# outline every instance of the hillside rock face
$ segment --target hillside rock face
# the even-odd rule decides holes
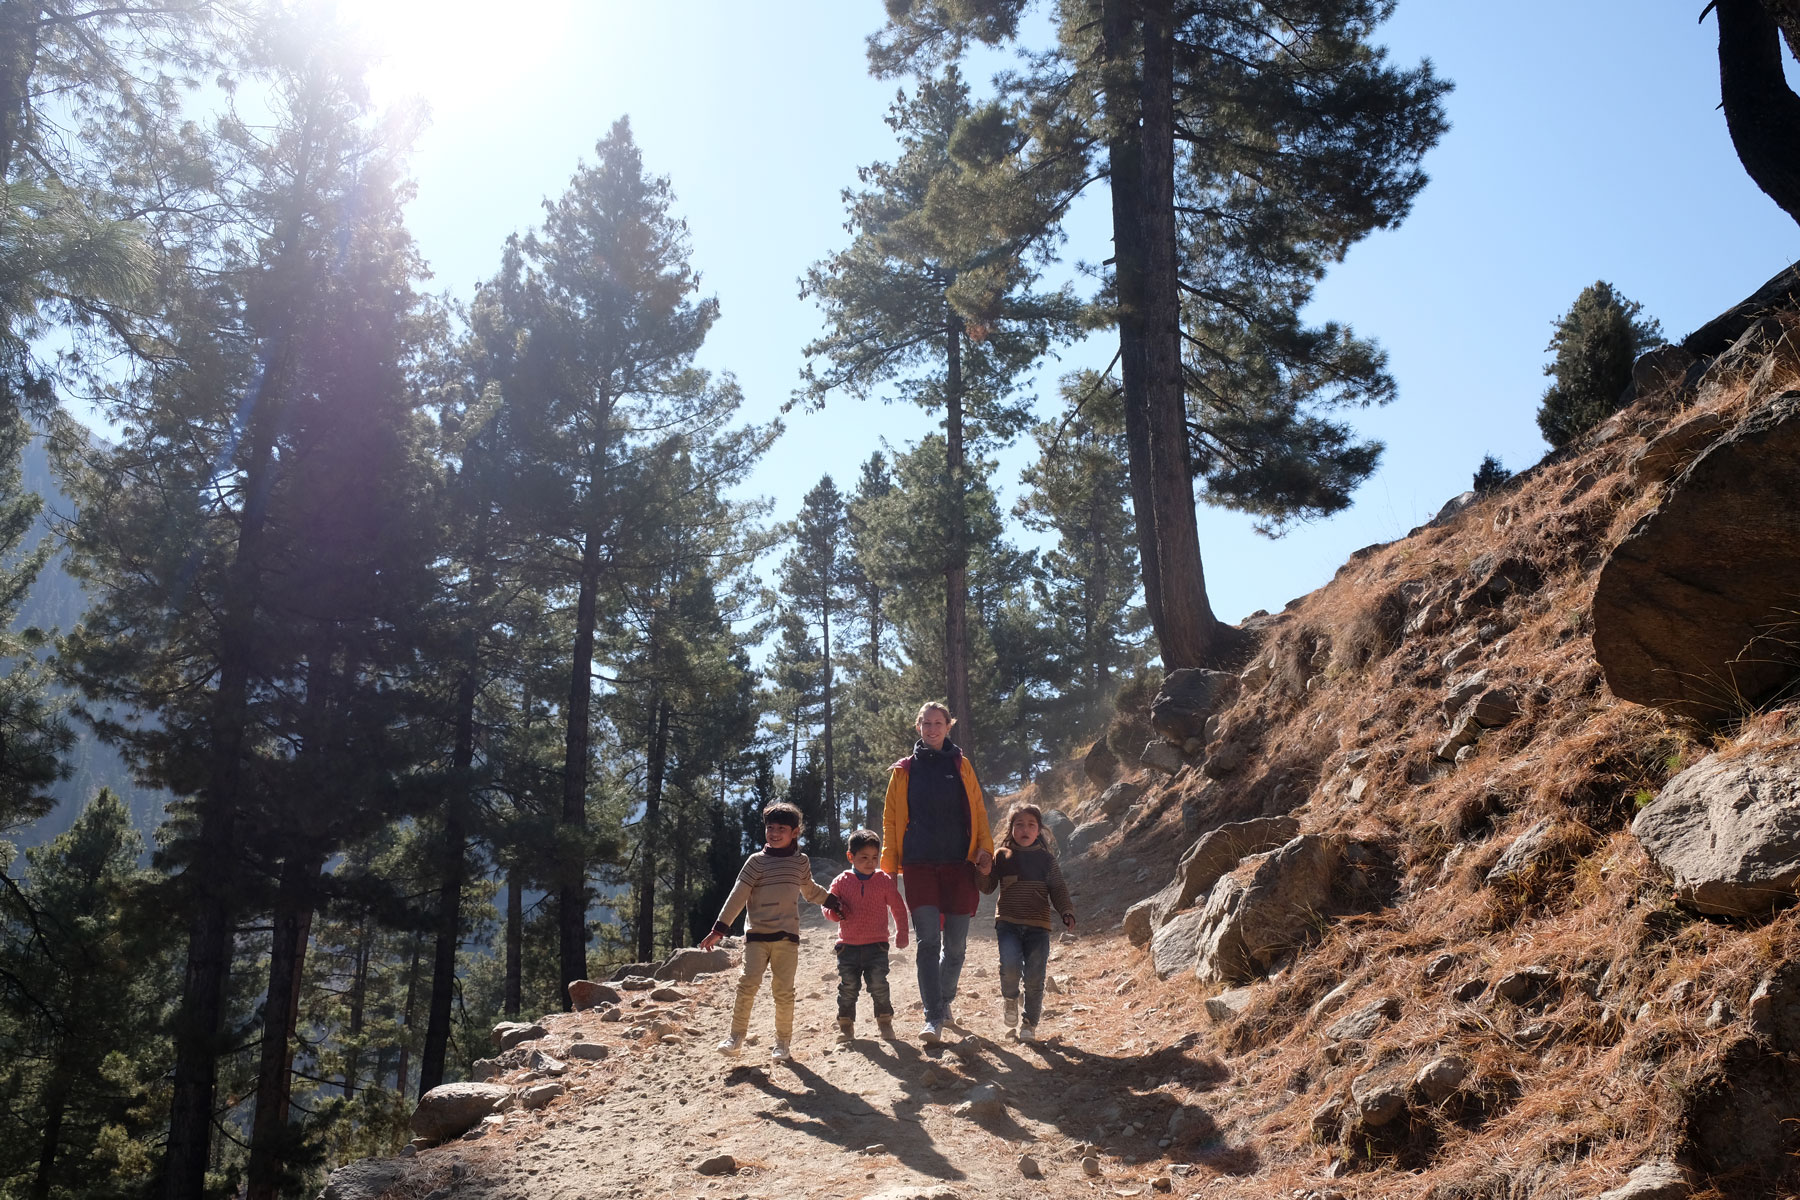
[[[1152,703],[1151,723],[1156,732],[1169,742],[1179,745],[1188,739],[1203,737],[1207,718],[1229,704],[1236,696],[1239,684],[1238,676],[1224,672],[1190,668],[1175,670],[1167,676]]]
[[[1712,757],[1678,774],[1634,820],[1631,828],[1651,857],[1672,878],[1682,903],[1705,913],[1736,916],[1766,913],[1800,891],[1800,757],[1755,752],[1722,760]]]
[[[1181,858],[1174,878],[1164,889],[1129,909],[1124,928],[1133,944],[1144,945],[1177,914],[1208,894],[1219,879],[1249,855],[1278,848],[1299,834],[1299,822],[1292,817],[1281,816],[1226,824],[1200,837]]]
[[[1669,495],[1616,547],[1602,569],[1593,602],[1594,651],[1609,686],[1616,696],[1705,721],[1738,715],[1780,694],[1800,677],[1800,506],[1792,498],[1800,494],[1800,392],[1788,392],[1770,402],[1706,449],[1670,485]]]

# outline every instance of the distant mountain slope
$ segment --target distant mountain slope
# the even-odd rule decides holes
[[[160,822],[168,793],[140,787],[132,781],[128,768],[112,748],[99,741],[87,727],[76,720],[77,744],[70,757],[71,777],[53,788],[58,805],[46,818],[14,834],[9,840],[24,846],[38,845],[69,829],[82,804],[101,787],[109,787],[121,796],[139,829],[149,832]],[[63,569],[64,555],[60,548],[43,570],[21,609],[17,627],[35,626],[47,630],[68,630],[80,621],[88,602],[82,586]],[[46,498],[46,512],[39,519],[35,537],[49,536],[50,515],[73,511],[72,502],[60,492],[41,439],[34,439],[22,454],[23,487]]]

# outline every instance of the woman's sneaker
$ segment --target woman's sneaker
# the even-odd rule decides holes
[[[919,1039],[922,1043],[934,1044],[942,1041],[942,1027],[939,1022],[928,1020],[920,1030]]]
[[[736,1056],[744,1046],[744,1035],[730,1034],[717,1044],[717,1050],[721,1053],[728,1056]]]

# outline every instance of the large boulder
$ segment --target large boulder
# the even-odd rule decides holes
[[[328,1175],[326,1183],[316,1200],[376,1200],[406,1177],[408,1170],[404,1158],[379,1158],[353,1161],[334,1170]]]
[[[700,975],[723,972],[732,966],[731,954],[722,949],[703,950],[691,947],[678,950],[654,972],[653,978],[664,981],[689,982]]]
[[[1729,758],[1710,757],[1675,776],[1633,820],[1632,830],[1653,860],[1673,879],[1680,901],[1702,912],[1723,915],[1765,914],[1800,891],[1800,758],[1753,751]]]
[[[1120,767],[1119,757],[1108,745],[1105,738],[1100,738],[1093,743],[1083,758],[1083,770],[1086,777],[1096,784],[1104,786],[1110,783]]]
[[[606,1003],[619,1004],[622,999],[621,993],[609,984],[586,980],[574,980],[567,985],[572,1009],[576,1011],[584,1011]]]
[[[1145,784],[1129,780],[1124,780],[1113,784],[1104,791],[1097,800],[1101,812],[1108,818],[1115,820],[1142,796],[1146,788]]]
[[[1153,934],[1150,945],[1152,965],[1160,979],[1168,979],[1175,975],[1191,972],[1197,963],[1201,910],[1194,909],[1177,915]]]
[[[1191,738],[1203,738],[1207,719],[1231,703],[1240,687],[1238,677],[1231,673],[1185,667],[1171,672],[1165,679],[1151,705],[1151,725],[1164,739],[1179,745]]]
[[[1291,816],[1275,816],[1225,824],[1203,835],[1184,853],[1171,883],[1156,896],[1150,919],[1153,928],[1162,926],[1177,912],[1187,908],[1209,893],[1220,878],[1233,869],[1247,856],[1275,849],[1286,844],[1299,834],[1299,822]]]
[[[1660,506],[1641,519],[1603,565],[1592,605],[1594,652],[1614,695],[1707,722],[1743,713],[1776,695],[1800,677],[1800,638],[1796,638],[1795,597],[1800,595],[1800,507],[1791,499],[1800,492],[1800,392],[1787,392],[1714,442],[1674,481]]]
[[[484,1117],[510,1108],[515,1100],[512,1089],[499,1084],[461,1082],[437,1086],[425,1093],[411,1119],[411,1128],[416,1135],[434,1142],[440,1142],[458,1136],[477,1125]]]
[[[1795,295],[1800,292],[1800,266],[1789,266],[1776,274],[1749,297],[1688,335],[1680,344],[1682,348],[1697,356],[1720,355],[1738,341],[1761,318],[1772,310],[1791,306]]]
[[[1283,955],[1305,944],[1315,934],[1317,915],[1326,909],[1333,881],[1344,853],[1337,839],[1319,835],[1301,835],[1273,852],[1252,856],[1217,882],[1199,913],[1196,976],[1204,982],[1245,983],[1261,976]]]
[[[1067,853],[1071,857],[1079,856],[1114,832],[1112,824],[1104,819],[1095,819],[1086,822],[1074,829],[1069,836]]]

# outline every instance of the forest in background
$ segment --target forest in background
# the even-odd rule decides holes
[[[1386,61],[1373,37],[1392,6],[1375,0],[1306,0],[1278,16],[1249,1],[1089,0],[1059,9],[1057,47],[978,95],[957,67],[966,46],[1016,37],[1023,0],[894,3],[870,43],[871,70],[898,80],[893,153],[847,187],[847,244],[800,280],[823,314],[789,406],[916,403],[921,437],[819,479],[797,514],[775,514],[741,485],[781,422],[750,420],[734,379],[693,365],[718,311],[691,261],[677,195],[617,119],[535,220],[494,249],[494,270],[464,305],[433,295],[403,219],[413,114],[374,111],[355,40],[311,6],[238,0],[0,0],[0,657],[0,835],[28,832],[103,749],[128,764],[133,806],[99,788],[57,835],[6,853],[0,906],[0,1195],[300,1195],[325,1164],[393,1148],[418,1093],[466,1074],[497,1017],[565,1007],[567,982],[689,943],[709,926],[771,799],[792,799],[808,814],[810,848],[831,858],[855,825],[879,822],[879,794],[920,699],[948,698],[989,788],[1021,782],[1098,736],[1170,667],[1229,663],[1241,647],[1207,605],[1193,501],[1253,512],[1270,527],[1343,509],[1380,454],[1345,418],[1394,392],[1380,348],[1342,324],[1301,318],[1317,279],[1359,238],[1403,219],[1425,179],[1418,162],[1444,131],[1443,79]],[[1114,232],[1089,295],[1040,283],[1065,244],[1059,218],[1089,189],[1109,198]],[[1032,371],[1059,343],[1098,329],[1118,338],[1112,367],[1062,379],[1059,417],[1033,421]],[[1039,451],[1010,514],[989,487],[995,450],[1028,437]],[[35,580],[62,569],[81,584],[78,602],[26,609]],[[58,495],[48,510],[20,466],[34,441],[48,453]],[[1021,549],[1008,519],[1040,534],[1044,550]]]

